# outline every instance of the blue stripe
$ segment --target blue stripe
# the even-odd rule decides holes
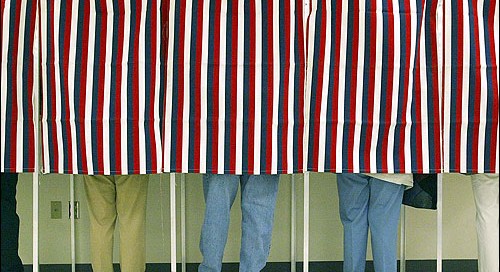
[[[91,123],[93,129],[91,134],[92,142],[91,144],[93,169],[94,169],[95,173],[101,173],[104,169],[99,169],[98,165],[99,157],[97,146],[98,142],[102,141],[97,134],[97,128],[100,122],[102,124],[101,118],[98,114],[98,108],[99,104],[98,97],[99,93],[98,86],[100,82],[99,80],[100,70],[99,72],[100,58],[101,58],[100,53],[101,46],[105,46],[101,40],[102,21],[102,17],[101,12],[96,12],[95,25],[95,34],[94,57],[92,91]],[[101,9],[99,1],[96,1],[95,4],[96,11],[100,11]]]
[[[419,171],[417,163],[418,159],[416,150],[422,145],[422,142],[417,143],[417,129],[418,127],[422,128],[424,120],[421,119],[421,116],[417,116],[416,108],[422,105],[417,105],[415,97],[416,96],[417,82],[418,78],[416,77],[417,73],[412,71],[411,75],[413,78],[413,83],[411,91],[412,96],[411,105],[411,118],[412,122],[410,126],[410,137],[411,159],[411,166],[412,172],[417,172]],[[417,61],[421,58],[426,58],[420,54],[420,35],[417,35],[416,41],[415,54],[414,53],[415,59],[413,60],[414,70],[421,69],[420,65]],[[422,9],[421,2],[417,0],[417,33],[420,33],[421,28],[422,14]],[[426,87],[421,85],[420,86],[420,92],[424,92]]]
[[[83,42],[83,38],[82,36],[84,31],[83,27],[84,15],[84,7],[85,1],[79,1],[78,14],[77,37],[76,50],[75,73],[74,100],[75,112],[75,121],[76,136],[77,152],[78,154],[77,159],[78,169],[83,169],[83,163],[82,158],[87,154],[81,154],[82,146],[85,140],[80,137],[82,129],[84,131],[84,120],[85,116],[80,116],[79,110],[80,106],[84,104],[85,101],[80,101],[81,85],[81,78],[83,65],[82,64]],[[48,75],[46,79],[51,79]],[[49,45],[48,49],[52,48]],[[49,17],[47,21],[50,21]],[[49,42],[52,39],[48,39]]]
[[[213,135],[214,131],[214,123],[218,121],[213,119],[214,115],[213,99],[219,99],[216,97],[214,97],[213,86],[215,77],[214,72],[214,65],[208,65],[207,82],[207,137],[207,144],[206,161],[206,165],[207,173],[218,169],[212,169],[212,158],[214,137],[217,137],[217,135]],[[210,2],[209,23],[208,48],[208,63],[215,64],[214,57],[214,47],[217,46],[214,39],[214,27],[215,21],[214,17],[216,12],[215,0]]]
[[[355,90],[356,86],[352,86],[351,78],[351,74],[356,72],[352,70],[357,68],[352,65],[353,53],[354,55],[352,46],[354,37],[353,36],[353,26],[355,18],[354,13],[359,11],[354,11],[352,5],[349,5],[348,13],[347,38],[346,66],[345,81],[344,115],[344,119],[345,123],[343,129],[343,138],[342,142],[343,146],[342,159],[342,172],[347,172],[349,160],[348,155],[348,151],[353,148],[349,145],[349,140],[348,135],[350,127],[352,122],[356,121],[350,119],[355,117],[350,115],[350,99],[351,95],[355,95]],[[341,169],[337,169],[338,171]]]
[[[139,31],[137,25],[138,25],[137,20],[141,18],[136,18],[137,4],[135,0],[131,2],[130,9],[131,7],[130,16],[130,24],[129,49],[128,62],[126,65],[128,66],[127,73],[128,71],[127,80],[127,139],[127,147],[128,170],[131,171],[137,170],[134,164],[134,158],[140,154],[134,154],[134,147],[140,143],[136,143],[134,137],[134,125],[137,125],[137,120],[134,120],[133,109],[134,111],[134,105],[133,96],[136,91],[139,91],[133,89],[133,80],[135,76],[133,72],[134,66],[139,64],[135,62],[134,57],[135,51],[139,49],[134,47],[134,39],[137,31]]]
[[[31,100],[32,102],[32,97],[27,95],[30,90],[27,89],[26,85],[23,85],[23,117],[24,115],[23,129],[24,133],[23,134],[23,171],[30,170],[29,159],[30,157],[34,157],[34,150],[29,150],[30,142],[32,145],[34,140],[33,135],[27,135],[33,125],[33,120],[28,119],[29,115],[29,109],[33,110]],[[30,35],[31,29],[30,30],[31,24],[35,19],[35,16],[30,16],[32,15],[31,11],[33,7],[33,1],[28,1],[26,5],[26,29],[24,33],[24,39],[25,43],[23,46],[24,53],[23,66],[23,81],[27,83],[30,79],[29,74],[31,71],[34,84],[35,80],[33,73],[34,66],[39,64],[34,62],[30,53],[33,48],[34,44],[33,43],[34,41]]]
[[[111,64],[118,68],[116,69],[111,69],[110,92],[110,99],[115,102],[110,104],[110,114],[109,137],[110,143],[115,143],[117,137],[119,137],[118,133],[115,127],[118,121],[117,114],[121,114],[116,110],[116,104],[121,102],[115,100],[118,91],[121,87],[116,85],[116,79],[122,68],[121,61],[117,59],[118,50],[118,33],[119,23],[121,19],[118,10],[118,0],[113,0],[113,32]],[[110,167],[111,173],[116,172],[118,170],[115,159],[117,154],[117,151],[121,149],[114,144],[110,144],[109,147],[103,147],[105,148],[109,148],[110,160]]]
[[[252,116],[249,116],[249,107],[250,103],[249,99],[250,85],[249,87],[250,82],[249,75],[250,65],[244,65],[243,86],[244,91],[243,94],[243,117],[243,124],[242,159],[242,167],[243,171],[248,170],[248,157],[250,153],[249,132],[249,128],[250,124],[249,120]],[[249,37],[250,29],[250,21],[249,16],[244,16],[244,37],[244,64],[250,64],[250,40],[254,37]],[[244,6],[245,14],[250,14],[249,1],[244,1]]]
[[[428,120],[426,120],[428,123],[428,143],[429,147],[428,150],[422,150],[424,153],[428,151],[429,157],[429,169],[431,170],[436,169],[436,162],[435,158],[440,154],[434,154],[434,150],[437,150],[434,144],[435,136],[439,137],[439,135],[436,135],[435,126],[437,122],[439,126],[439,112],[434,112],[434,106],[435,102],[433,98],[435,93],[440,91],[438,89],[434,89],[433,83],[434,79],[437,75],[433,73],[434,64],[432,58],[438,52],[432,52],[432,39],[434,39],[436,32],[432,29],[431,24],[432,17],[435,16],[436,10],[432,10],[433,5],[429,5],[428,3],[425,10],[425,18],[426,50],[426,64],[427,92],[428,95],[427,98]]]
[[[474,27],[474,20],[475,16],[469,16],[470,34],[470,47],[468,51],[470,52],[470,67],[471,67],[469,75],[469,97],[468,120],[469,122],[467,130],[467,171],[475,170],[477,169],[473,169],[473,160],[478,158],[472,158],[474,146],[473,147],[474,127],[475,123],[474,116],[475,111],[480,109],[476,109],[474,104],[476,99],[480,99],[475,95],[481,95],[475,93],[477,81],[475,74],[477,68],[476,65],[476,59],[480,57],[476,55],[476,49],[478,45],[475,39],[476,34]],[[469,0],[469,14],[473,15],[477,15],[477,12],[471,0]],[[464,52],[468,52],[466,50],[464,47]]]
[[[230,167],[230,163],[231,147],[230,149],[231,141],[231,135],[230,133],[231,129],[237,129],[235,128],[231,128],[231,101],[232,85],[237,83],[231,81],[231,73],[232,69],[237,67],[237,63],[231,63],[231,58],[233,54],[237,54],[237,52],[232,52],[231,49],[233,35],[232,30],[232,15],[231,5],[233,5],[232,1],[227,1],[227,8],[226,41],[226,62],[225,71],[220,71],[226,73],[225,78],[225,82],[220,84],[225,84],[225,128],[224,135],[225,133],[223,149],[218,152],[224,152],[224,173],[229,173]],[[225,16],[222,12],[220,16]],[[222,55],[225,52],[221,52]],[[236,35],[238,33],[233,33]]]
[[[177,170],[176,163],[176,156],[182,154],[176,154],[177,146],[176,136],[178,132],[177,131],[177,123],[183,121],[178,119],[177,112],[178,114],[179,108],[183,105],[179,105],[178,93],[184,90],[179,90],[179,77],[180,73],[176,73],[173,77],[172,99],[171,136],[171,141],[170,164],[170,171]],[[175,70],[178,70],[177,66],[179,66],[179,56],[180,48],[179,41],[180,21],[180,5],[181,1],[177,1],[175,9],[175,13],[174,34],[176,39],[174,42],[173,61]]]
[[[288,75],[285,74],[285,69],[288,61],[285,57],[286,47],[286,34],[285,23],[286,15],[284,12],[284,8],[279,8],[279,39],[280,61],[280,76],[279,93],[278,118],[277,143],[277,170],[283,169],[283,161],[286,160],[286,155],[281,152],[284,144],[281,140],[284,134],[286,135],[287,131],[287,126],[286,128],[283,123],[287,121],[287,116],[284,115],[284,111],[287,106],[287,101],[284,100],[285,91],[284,86],[285,82],[288,81]],[[283,0],[279,0],[281,1],[279,3],[280,7],[284,7],[285,4]]]
[[[47,58],[48,62],[47,66],[47,78],[48,82],[47,87],[47,102],[48,100],[47,109],[47,114],[49,122],[47,126],[48,128],[48,134],[49,154],[53,154],[49,158],[50,165],[51,170],[55,171],[59,170],[54,168],[56,154],[55,153],[55,144],[52,140],[53,136],[56,132],[56,127],[52,124],[53,118],[49,118],[55,116],[55,112],[52,112],[52,107],[51,103],[55,90],[52,89],[51,82],[51,68],[54,64],[53,50],[54,46],[52,44],[55,38],[53,37],[54,33],[50,29],[47,33]],[[50,22],[55,20],[52,17],[53,14],[51,12],[47,12],[47,17],[48,25],[50,25]],[[48,5],[49,7],[55,5],[49,0]]]
[[[316,112],[321,110],[316,108],[316,101],[322,97],[318,94],[322,90],[322,86],[318,86],[318,78],[320,77],[319,70],[319,66],[324,64],[318,62],[320,56],[321,40],[320,34],[316,34],[314,41],[314,49],[313,66],[311,86],[311,92],[309,132],[308,157],[308,168],[310,171],[313,167],[313,162],[318,160],[314,156],[314,144],[317,139],[315,133],[315,127],[320,125],[318,120],[314,120]],[[321,24],[322,16],[323,12],[321,3],[318,3],[317,7],[317,11],[315,25],[316,32],[319,33],[321,32]]]
[[[152,142],[155,137],[155,133],[150,133],[151,129],[155,126],[155,119],[150,119],[150,113],[154,111],[154,103],[150,102],[152,97],[154,96],[155,88],[151,78],[156,72],[156,68],[151,61],[154,55],[155,57],[157,51],[152,52],[151,50],[146,49],[145,52],[145,85],[145,106],[144,113],[145,117],[144,126],[145,143],[146,151],[146,169],[147,173],[153,172],[152,158],[152,154],[156,152],[156,146],[152,146]],[[153,10],[151,5],[151,0],[147,0],[147,5],[145,25],[145,43],[146,47],[152,44],[152,37],[156,35],[156,32],[152,32],[152,12],[157,12],[157,10]],[[158,26],[155,21],[154,23],[157,28],[162,26]],[[160,50],[160,48],[156,48],[156,50]],[[156,77],[155,80],[159,80]]]
[[[293,44],[294,42],[294,51],[290,53],[294,55],[295,64],[294,85],[294,124],[293,145],[294,149],[293,152],[294,156],[293,161],[293,166],[294,172],[297,170],[302,168],[302,165],[299,165],[299,154],[298,149],[302,146],[302,142],[299,142],[299,131],[296,129],[300,126],[304,126],[304,121],[300,117],[300,113],[304,110],[300,107],[299,100],[303,99],[304,95],[304,90],[300,86],[300,77],[301,69],[305,72],[305,65],[301,53],[299,49],[299,41],[298,33],[302,33],[303,29],[302,24],[296,17],[294,28],[295,34]],[[301,1],[295,1],[296,11],[298,5],[302,5]],[[293,13],[292,16],[296,16]]]
[[[460,152],[459,150],[455,150],[455,141],[457,133],[455,126],[458,107],[457,102],[458,87],[456,81],[452,80],[451,90],[450,117],[450,123],[449,130],[450,128],[449,145],[449,159],[450,171],[459,169],[458,164],[459,163],[456,159],[456,152]],[[451,23],[451,79],[459,77],[457,69],[459,64],[457,62],[458,58],[458,53],[457,46],[461,41],[458,40],[458,28],[457,23]],[[452,13],[451,22],[458,22],[458,14],[457,5],[451,4],[451,15]]]
[[[488,27],[488,20],[492,19],[487,17],[487,16],[492,8],[490,1],[485,1],[483,12],[483,18],[484,26],[485,34],[484,32],[485,42],[485,52],[487,72],[487,103],[486,116],[488,117],[486,121],[485,141],[484,156],[484,160],[485,172],[493,172],[496,170],[494,168],[490,168],[492,162],[490,157],[494,154],[497,156],[499,155],[492,152],[496,152],[496,146],[492,146],[491,138],[493,127],[498,125],[498,123],[492,123],[491,117],[494,115],[493,108],[494,93],[493,78],[498,75],[493,72],[493,57],[491,53],[492,52],[490,34],[495,30]],[[494,67],[496,68],[498,74],[498,67]],[[498,138],[497,140],[497,146],[498,144]],[[496,52],[497,54],[500,52]]]
[[[64,67],[64,52],[66,48],[64,46],[64,35],[66,31],[65,26],[67,13],[66,2],[62,0],[61,4],[60,11],[58,46],[59,46],[59,61],[60,63],[58,72],[61,80],[60,88],[61,102],[61,128],[63,140],[63,145],[58,147],[63,148],[64,160],[63,164],[64,170],[69,170],[69,157],[71,153],[71,147],[66,139],[70,137],[70,133],[67,128],[69,118],[69,114],[66,110],[66,101],[68,100],[66,87],[64,83],[66,77],[67,78]]]
[[[389,77],[389,72],[394,69],[393,67],[393,63],[389,63],[389,44],[388,35],[387,31],[383,31],[382,58],[381,92],[380,102],[393,100],[391,96],[390,98],[386,90],[392,89],[394,87],[388,85]],[[383,142],[388,135],[384,135],[385,131],[389,125],[385,118],[386,114],[392,110],[386,106],[381,104],[380,106],[379,127],[377,140],[376,153],[376,166],[377,172],[382,172],[388,170],[383,168],[383,163],[382,158],[387,151],[388,150],[384,149]],[[383,28],[384,30],[388,29],[389,25],[389,21],[388,16],[393,14],[388,13],[389,6],[387,0],[383,0],[382,3],[384,13],[383,16]],[[394,48],[395,51],[398,48]]]
[[[268,81],[272,80],[272,78],[268,78],[269,62],[270,60],[267,58],[269,50],[273,50],[270,47],[267,39],[269,30],[268,27],[268,21],[272,19],[272,14],[269,14],[266,1],[263,1],[262,6],[262,71],[261,94],[262,92],[261,101],[261,130],[260,149],[261,153],[260,158],[260,167],[261,171],[265,171],[266,167],[266,155],[268,151],[267,142],[267,127],[269,124],[269,120],[267,120],[267,111],[272,109],[272,105],[268,105],[267,101],[270,91],[268,88]]]
[[[359,154],[354,154],[354,156],[359,156],[359,163],[360,171],[364,171],[369,167],[365,164],[364,155],[370,153],[366,145],[366,140],[368,132],[367,125],[373,122],[369,119],[367,106],[369,102],[369,94],[373,92],[369,88],[369,83],[371,70],[376,68],[370,66],[371,57],[376,57],[370,55],[371,51],[371,44],[373,40],[377,40],[372,37],[373,33],[371,33],[371,21],[374,20],[373,17],[372,9],[376,9],[376,7],[374,8],[369,4],[373,1],[366,1],[365,22],[365,33],[364,31],[365,38],[364,53],[363,76],[363,85],[362,90],[357,90],[362,92],[362,119],[360,135],[360,147]]]
[[[198,9],[198,4],[196,0],[192,6],[192,14],[191,37],[190,52],[191,56],[189,62],[190,60],[190,68],[189,72],[190,80],[190,97],[189,128],[189,142],[188,163],[188,167],[190,170],[195,168],[194,160],[194,154],[199,151],[194,149],[195,145],[195,128],[196,124],[201,120],[195,120],[195,110],[196,104],[195,98],[196,94],[201,91],[195,87],[197,77],[202,75],[196,74],[196,64],[202,61],[196,58],[196,49],[197,45],[202,42],[196,40],[197,36],[197,30],[198,24],[203,22],[198,22],[199,18]]]

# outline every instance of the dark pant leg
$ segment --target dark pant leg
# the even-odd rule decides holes
[[[16,212],[16,189],[18,178],[18,173],[1,173],[1,272],[19,271],[23,271],[23,266],[20,258],[18,254],[19,242],[19,218]]]

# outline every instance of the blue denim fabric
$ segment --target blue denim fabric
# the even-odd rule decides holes
[[[365,272],[368,231],[370,228],[373,257],[375,271],[380,272],[397,272],[397,242],[398,224],[404,189],[404,185],[401,185],[381,180],[368,176],[360,174],[338,174],[338,186],[340,213],[341,220],[344,227],[344,258],[343,271],[348,272]]]
[[[203,179],[205,201],[206,203],[205,217],[201,232],[200,249],[203,256],[203,261],[200,265],[198,271],[203,272],[221,271],[224,251],[227,239],[230,217],[230,210],[237,194],[238,188],[241,184],[242,232],[239,272],[255,272],[260,271],[265,267],[270,248],[279,178],[279,175],[210,175],[206,174]]]

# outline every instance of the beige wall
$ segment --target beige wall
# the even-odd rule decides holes
[[[39,192],[39,243],[40,263],[64,264],[71,263],[70,246],[70,221],[68,217],[69,185],[69,175],[44,175],[40,177]],[[443,254],[445,259],[477,259],[474,217],[475,210],[469,176],[453,175],[444,175],[443,220],[444,227],[443,242]],[[338,213],[338,201],[335,174],[311,174],[310,192],[311,196],[310,209],[310,261],[342,260],[342,227]],[[168,263],[170,259],[170,208],[168,175],[153,175],[150,179],[147,213],[147,261],[151,263]],[[436,211],[422,210],[407,207],[407,260],[436,259]],[[201,257],[198,247],[200,230],[202,225],[204,208],[201,175],[188,174],[186,178],[186,240],[187,262],[201,262]],[[291,175],[282,175],[280,183],[271,253],[269,262],[289,262],[290,251]],[[22,174],[18,186],[18,212],[21,218],[20,255],[25,264],[32,264],[32,186],[31,175]],[[76,220],[76,263],[90,263],[88,220],[86,201],[81,177],[75,176],[75,199],[81,203],[80,219]],[[237,262],[239,257],[241,211],[238,195],[231,214],[231,224],[224,262]],[[297,258],[302,260],[303,218],[303,175],[296,175],[297,221]],[[50,201],[63,201],[63,219],[50,219]],[[180,187],[177,181],[177,218],[180,223]],[[180,259],[180,227],[178,223],[178,255]],[[118,246],[116,242],[115,261],[118,262]],[[371,250],[367,258],[371,259]]]

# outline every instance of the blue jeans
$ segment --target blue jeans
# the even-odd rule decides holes
[[[201,232],[200,249],[203,256],[203,261],[200,265],[198,271],[202,272],[211,271],[222,271],[222,261],[228,233],[231,207],[234,202],[240,183],[241,185],[242,233],[239,271],[257,272],[264,268],[269,254],[271,241],[275,207],[278,188],[279,175],[212,175],[208,174],[203,176],[204,194],[206,204],[205,217]]]
[[[392,272],[397,272],[397,242],[398,224],[404,189],[404,185],[400,185],[360,174],[338,174],[338,181],[339,205],[341,221],[344,227],[344,258],[343,271],[348,272],[365,272],[368,231],[370,228],[371,236],[372,248],[375,271]]]

